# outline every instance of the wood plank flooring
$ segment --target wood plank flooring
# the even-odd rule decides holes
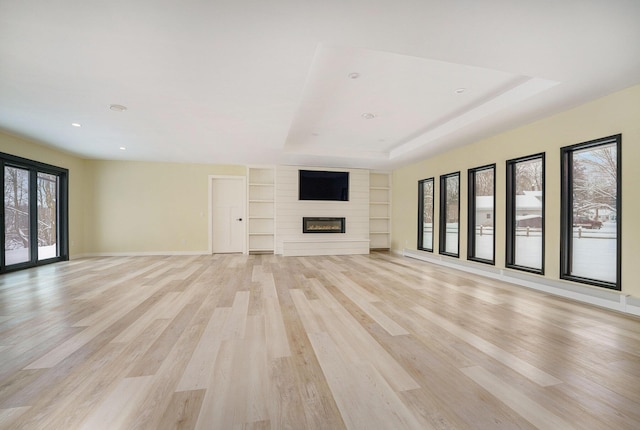
[[[0,276],[0,428],[5,429],[580,429],[640,429],[640,319],[569,301],[509,284],[385,253],[351,256],[287,257],[268,255],[235,255],[108,258],[81,259]]]

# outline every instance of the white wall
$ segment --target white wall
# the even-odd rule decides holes
[[[277,166],[276,171],[276,254],[283,254],[283,241],[307,241],[315,239],[320,241],[344,239],[344,252],[349,245],[349,240],[369,240],[369,171],[360,169],[344,169],[316,168],[293,166]],[[298,173],[300,169],[312,170],[349,171],[349,201],[345,202],[309,201],[298,201]],[[302,234],[302,217],[346,217],[346,229],[344,234],[310,233]],[[334,249],[337,253],[341,253],[339,249]],[[343,248],[334,244],[334,247]]]

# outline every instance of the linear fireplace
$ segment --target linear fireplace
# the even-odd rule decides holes
[[[345,233],[345,217],[303,217],[303,233]]]

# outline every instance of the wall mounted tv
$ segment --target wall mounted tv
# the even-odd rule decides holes
[[[326,171],[306,170],[299,170],[299,200],[345,201],[349,201],[349,172]]]

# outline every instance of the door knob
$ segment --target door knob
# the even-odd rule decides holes
[[[242,221],[242,218],[238,218],[237,221]]]

